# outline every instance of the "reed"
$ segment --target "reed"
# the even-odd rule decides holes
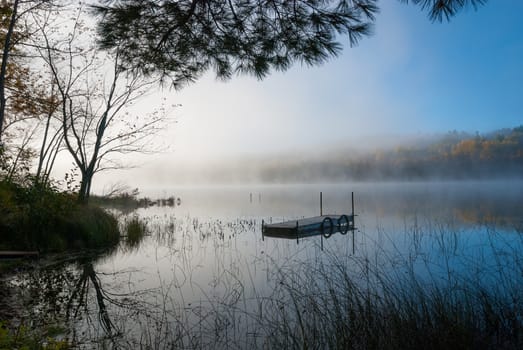
[[[181,296],[164,293],[162,317],[153,326],[162,330],[162,337],[153,336],[152,323],[145,327],[149,338],[141,345],[158,348],[158,342],[179,348],[296,349],[523,349],[523,261],[520,257],[523,250],[523,238],[507,232],[499,232],[492,226],[478,225],[478,232],[466,233],[452,223],[416,221],[414,226],[406,225],[401,232],[388,232],[383,227],[377,235],[360,235],[360,251],[353,255],[342,254],[336,245],[327,246],[319,259],[279,259],[266,256],[267,282],[271,287],[261,292],[247,270],[239,269],[217,258],[213,284],[220,287],[220,293],[200,290],[203,297],[198,305],[188,305]],[[205,222],[187,217],[166,220],[166,230],[157,225],[155,231],[178,239],[176,253],[183,257],[186,278],[190,280],[189,262],[195,258],[192,238],[204,243],[213,240],[214,249],[222,249],[231,235],[250,234],[253,228],[240,222]],[[234,251],[224,250],[224,260],[230,259]],[[166,236],[157,233],[156,238],[165,243]],[[169,290],[176,290],[175,284],[162,287]]]
[[[202,349],[523,349],[523,238],[515,233],[499,232],[492,226],[481,226],[467,233],[451,223],[417,221],[412,227],[407,223],[400,233],[384,229],[368,234],[359,232],[356,254],[345,254],[338,244],[325,244],[325,250],[313,247],[319,255],[299,255],[311,249],[312,241],[296,246],[291,255],[273,250],[256,257],[252,266],[231,242],[242,235],[253,234],[257,226],[247,220],[225,221],[165,216],[163,222],[131,216],[126,222],[126,232],[136,231],[136,237],[148,230],[163,248],[159,257],[170,260],[172,276],[158,275],[159,287],[141,291],[133,290],[131,281],[138,275],[115,275],[106,281],[122,278],[116,284],[125,286],[126,294],[108,289],[100,294],[108,298],[103,314],[111,317],[114,329],[111,337],[106,336],[102,346],[110,347],[160,349],[167,348]],[[202,284],[197,282],[200,262],[204,253],[213,255],[212,275]],[[262,267],[268,275],[261,286],[252,272]],[[213,249],[198,250],[197,244]],[[103,279],[96,279],[101,289]],[[94,305],[86,299],[86,305]]]
[[[125,245],[130,248],[134,248],[139,246],[141,242],[147,233],[147,226],[146,222],[141,219],[136,215],[134,215],[124,222],[126,236],[125,239]]]
[[[278,273],[278,282],[272,296],[263,300],[263,317],[253,316],[265,334],[265,343],[270,348],[317,349],[491,349],[519,349],[523,347],[523,266],[520,258],[521,246],[510,241],[511,245],[499,243],[504,239],[494,231],[489,232],[486,244],[490,253],[483,261],[463,259],[463,265],[458,268],[454,260],[452,265],[444,262],[453,259],[462,259],[457,254],[459,250],[451,232],[432,231],[424,240],[435,239],[440,248],[438,262],[421,255],[414,257],[408,254],[394,255],[347,257],[332,254],[325,260],[315,263],[304,263],[299,267],[279,268]],[[430,267],[430,271],[423,268]]]

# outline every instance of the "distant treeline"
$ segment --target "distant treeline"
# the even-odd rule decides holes
[[[515,128],[498,130],[484,135],[477,134],[473,135],[467,133],[452,131],[440,137],[396,147],[392,150],[383,150],[371,152],[355,157],[350,155],[350,151],[344,151],[341,155],[327,156],[323,159],[286,161],[282,163],[264,166],[260,171],[261,180],[265,182],[282,182],[291,181],[306,182],[324,180],[378,180],[395,179],[400,180],[447,179],[479,179],[517,177],[523,177],[523,125]]]

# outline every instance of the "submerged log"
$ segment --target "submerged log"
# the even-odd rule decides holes
[[[0,259],[13,259],[28,258],[35,259],[39,258],[39,252],[37,251],[0,251]]]

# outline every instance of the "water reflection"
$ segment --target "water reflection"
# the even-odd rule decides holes
[[[193,196],[185,192],[181,206],[143,208],[133,213],[146,223],[148,236],[138,241],[122,240],[122,245],[113,251],[70,257],[44,262],[33,270],[24,272],[9,281],[17,300],[21,300],[19,319],[31,320],[33,326],[38,327],[55,322],[67,325],[70,331],[67,335],[82,348],[167,348],[269,348],[293,344],[310,336],[327,342],[329,335],[319,330],[350,321],[345,313],[335,317],[336,307],[351,310],[348,302],[378,303],[381,296],[394,297],[394,305],[409,301],[435,290],[449,300],[457,300],[455,291],[473,290],[470,298],[494,296],[498,305],[505,307],[505,296],[518,299],[523,289],[523,238],[514,228],[521,220],[522,204],[517,189],[503,194],[498,189],[458,192],[457,188],[435,187],[418,184],[412,188],[360,187],[356,194],[359,231],[353,236],[336,234],[325,240],[305,238],[298,244],[292,240],[262,239],[262,220],[292,220],[317,213],[317,188],[304,186],[284,191],[280,188],[252,190],[219,191]],[[326,211],[339,213],[350,201],[346,190],[334,188],[325,192]],[[263,201],[251,200],[249,193],[263,193]],[[367,295],[376,296],[376,300],[356,299]],[[208,207],[218,199],[221,205]]]
[[[150,317],[156,306],[150,302],[153,291],[137,290],[132,287],[132,281],[128,279],[133,271],[124,269],[107,273],[98,267],[110,258],[114,251],[92,252],[67,257],[55,256],[42,262],[37,266],[8,279],[7,286],[10,290],[10,299],[2,301],[7,303],[15,299],[18,305],[12,309],[11,321],[15,324],[22,324],[33,329],[46,329],[50,326],[65,327],[61,338],[69,339],[75,346],[89,348],[101,346],[115,347],[122,342],[122,338],[132,325],[129,318]],[[124,283],[128,283],[128,289],[122,288]]]
[[[108,313],[106,305],[109,303],[120,307],[127,306],[105,291],[101,282],[94,269],[92,261],[85,259],[81,259],[85,261],[79,262],[79,275],[74,283],[74,287],[71,291],[66,310],[66,319],[70,320],[71,318],[78,319],[86,318],[88,324],[93,324],[90,316],[90,312],[86,309],[87,305],[87,300],[91,290],[95,293],[96,304],[98,307],[98,321],[109,338],[112,338],[115,333],[115,326]]]

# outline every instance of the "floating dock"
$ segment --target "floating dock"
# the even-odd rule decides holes
[[[268,224],[262,220],[262,237],[269,237],[295,239],[306,237],[321,235],[327,239],[333,234],[339,232],[344,235],[349,231],[355,232],[354,196],[353,191],[351,194],[351,214],[341,214],[323,215],[323,195],[320,191],[320,215],[318,216],[294,220],[285,221],[280,223]]]
[[[305,237],[320,235],[322,235],[326,238],[330,237],[333,234],[339,232],[344,235],[349,231],[355,231],[354,214],[343,214],[341,215],[324,215],[272,224],[267,224],[262,221],[262,232],[263,236],[281,238],[295,239]]]

